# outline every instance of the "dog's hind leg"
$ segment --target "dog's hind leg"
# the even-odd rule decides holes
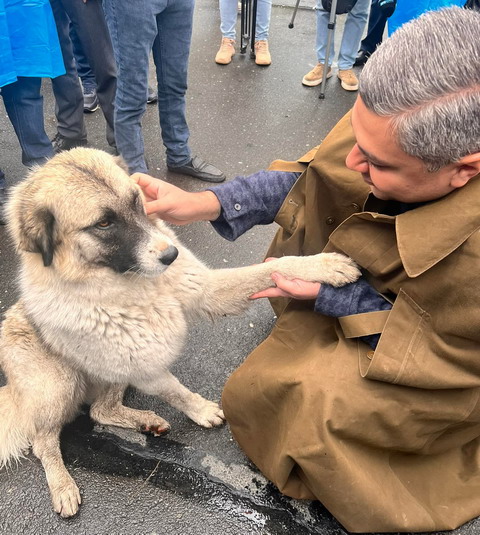
[[[103,425],[111,425],[126,428],[135,429],[142,432],[152,433],[153,435],[157,436],[166,432],[170,429],[170,424],[152,411],[134,409],[124,406],[122,402],[126,386],[119,385],[109,385],[104,387],[100,387],[97,396],[90,409],[90,415],[93,420]]]
[[[33,452],[40,460],[44,468],[48,485],[50,490],[54,510],[62,516],[66,518],[75,515],[78,511],[81,500],[79,490],[75,482],[68,472],[63,462],[59,443],[60,427],[55,431],[44,433],[39,433],[33,441],[32,448]]]
[[[188,389],[172,374],[168,370],[164,370],[159,379],[146,383],[134,385],[145,393],[157,396],[185,414],[197,424],[209,428],[224,424],[225,418],[223,412],[217,403],[206,399],[196,393],[192,392]]]

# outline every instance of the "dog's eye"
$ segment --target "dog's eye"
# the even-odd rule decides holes
[[[97,222],[95,225],[96,228],[101,229],[106,229],[112,226],[113,223],[109,220],[104,220]]]

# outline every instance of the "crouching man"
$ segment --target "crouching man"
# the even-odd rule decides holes
[[[281,226],[268,252],[269,257],[287,254],[309,255],[324,251],[337,251],[351,256],[364,271],[361,280],[342,288],[275,278],[277,287],[252,297],[276,297],[272,302],[279,319],[271,334],[228,379],[223,395],[223,407],[234,437],[248,456],[283,493],[296,498],[317,499],[351,532],[432,531],[452,529],[480,514],[480,39],[480,14],[455,7],[427,14],[401,28],[372,55],[362,72],[359,96],[351,113],[334,128],[310,161],[275,162],[271,170],[236,179],[205,192],[188,193],[145,175],[133,175],[145,192],[147,210],[177,224],[208,219],[221,234],[231,240],[255,225],[275,221]]]

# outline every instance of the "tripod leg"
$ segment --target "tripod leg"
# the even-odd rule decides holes
[[[257,12],[257,0],[252,0],[252,9],[251,30],[251,50],[250,55],[251,59],[255,59],[256,56],[254,47],[255,43],[256,24]]]
[[[295,20],[299,5],[300,1],[301,0],[297,0],[294,9],[291,20],[288,26],[290,29],[293,28],[294,28],[294,20]]]
[[[325,89],[327,74],[329,67],[329,60],[331,45],[333,40],[335,25],[336,16],[337,0],[332,0],[332,2],[328,26],[328,34],[326,50],[324,65],[323,75],[319,97],[321,99],[325,99]]]

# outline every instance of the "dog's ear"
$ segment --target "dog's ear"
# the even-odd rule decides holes
[[[20,215],[19,227],[19,246],[22,250],[41,254],[44,266],[47,267],[52,264],[55,246],[54,236],[55,218],[51,211],[45,208],[35,209],[32,213],[24,212]]]

